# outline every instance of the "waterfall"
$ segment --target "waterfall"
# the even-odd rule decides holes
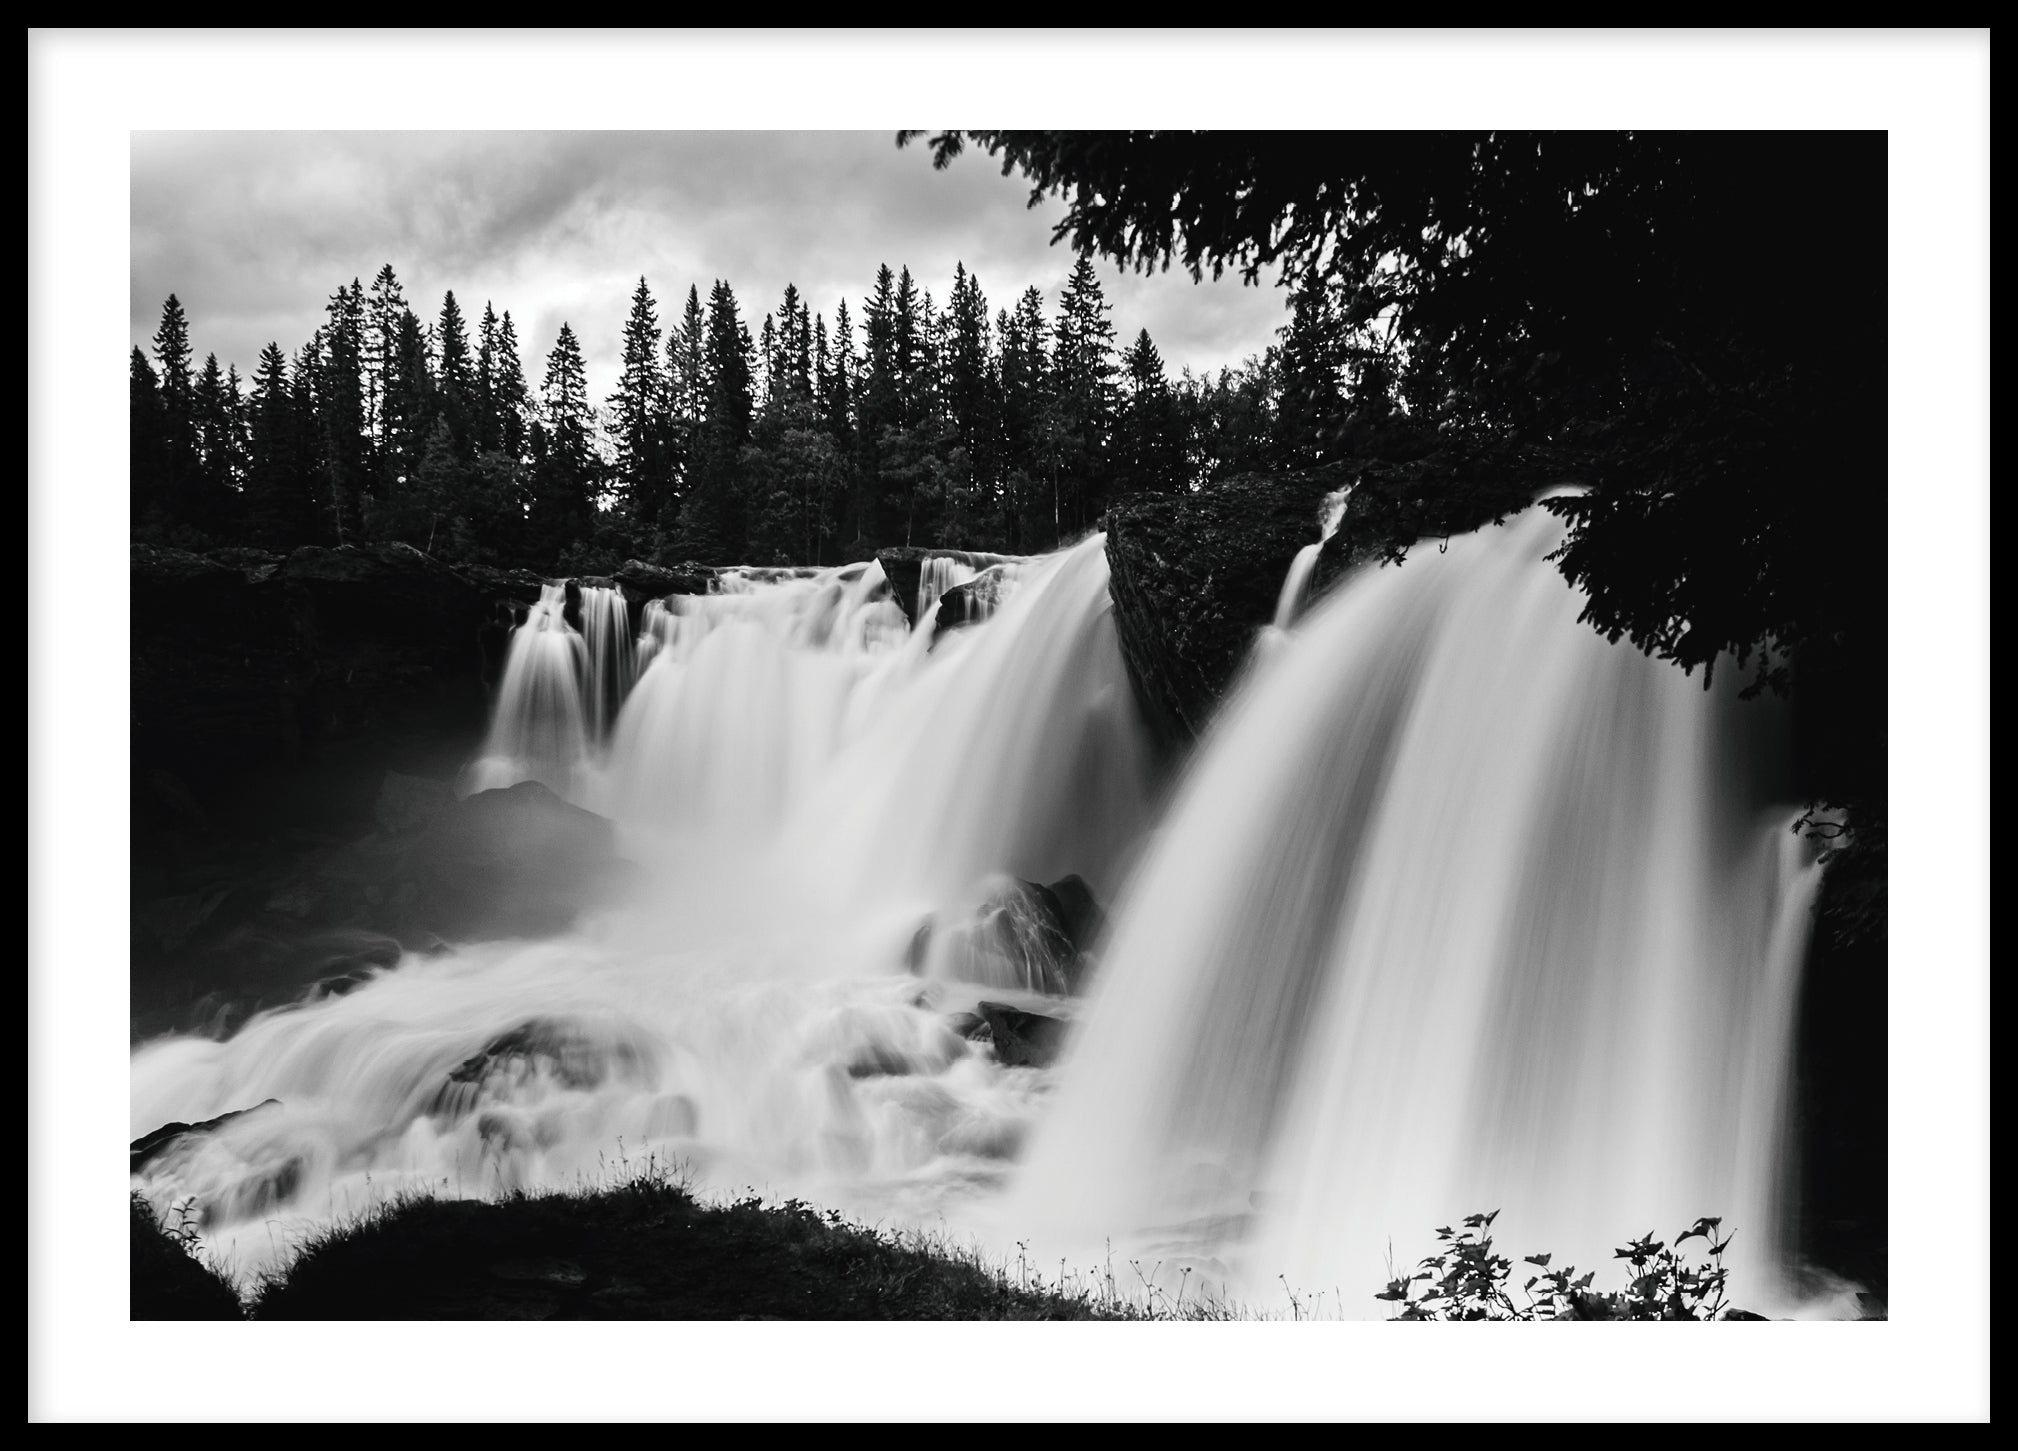
[[[1433,1249],[1433,1228],[1498,1208],[1501,1241],[1606,1273],[1624,1238],[1714,1214],[1741,1228],[1734,1253],[1755,1295],[1779,1274],[1793,1013],[1815,871],[1789,827],[1794,814],[1758,792],[1765,707],[1740,705],[1726,673],[1715,691],[1578,623],[1578,600],[1545,558],[1561,542],[1560,522],[1540,508],[1394,568],[1361,570],[1304,619],[1218,718],[1117,912],[1100,979],[1007,1219],[1078,1247],[1143,1242],[1238,1285],[1332,1287],[1370,1314],[1392,1249],[1404,1270]]]
[[[256,1016],[226,1041],[174,1036],[140,1045],[131,1060],[134,1133],[274,1098],[280,1105],[233,1121],[151,1164],[143,1185],[160,1203],[195,1196],[210,1244],[248,1275],[285,1257],[291,1236],[408,1186],[473,1195],[597,1176],[624,1146],[682,1160],[713,1185],[786,1188],[873,1217],[929,1219],[1000,1187],[1041,1109],[1049,1079],[1037,1068],[1004,1068],[948,1024],[984,997],[1032,1001],[1062,983],[1018,944],[1043,945],[1056,926],[1028,919],[1014,892],[1074,873],[1111,894],[1153,813],[1148,741],[1130,694],[1108,598],[1103,538],[1023,565],[1021,585],[984,624],[934,642],[928,616],[910,630],[875,562],[817,571],[724,571],[713,593],[652,601],[633,641],[613,641],[620,601],[580,589],[582,632],[568,625],[565,589],[549,585],[513,638],[489,733],[463,784],[473,790],[531,778],[614,820],[639,873],[632,898],[557,938],[473,944],[404,960],[346,992]],[[636,679],[600,742],[593,704],[627,651]],[[944,924],[930,962],[907,962],[906,949],[928,918]]]
[[[1353,488],[1349,486],[1326,494],[1319,511],[1320,536],[1317,542],[1303,546],[1293,558],[1279,594],[1272,625],[1276,630],[1286,630],[1302,610],[1309,580],[1323,546],[1335,535],[1342,521]]]
[[[464,789],[532,779],[615,821],[638,874],[634,896],[563,936],[413,955],[344,994],[257,1016],[230,1039],[162,1038],[132,1056],[134,1132],[280,1099],[161,1159],[145,1182],[157,1201],[196,1195],[210,1240],[253,1270],[286,1250],[270,1225],[327,1219],[405,1184],[472,1195],[593,1175],[617,1141],[688,1162],[708,1183],[800,1193],[869,1217],[939,1224],[1095,1265],[1108,1245],[1234,1292],[1336,1286],[1346,1311],[1373,1314],[1389,1268],[1431,1252],[1434,1227],[1497,1208],[1503,1247],[1606,1272],[1625,1237],[1722,1215],[1749,1304],[1781,1287],[1793,1012],[1816,872],[1774,787],[1777,720],[1720,673],[1715,689],[1594,633],[1548,558],[1563,526],[1539,508],[1392,568],[1362,567],[1308,611],[1301,600],[1321,541],[1299,556],[1253,659],[1164,802],[1119,645],[1101,535],[1042,558],[926,561],[913,628],[873,560],[825,570],[722,570],[711,593],[650,601],[635,623],[618,591],[584,586],[575,630],[562,586],[548,586],[513,637],[490,728]],[[985,996],[1023,1004],[1070,1026],[1058,1067],[1010,1066],[950,1025]],[[1074,876],[1109,913],[1086,998],[1074,1000],[1042,886]],[[938,633],[932,603],[962,584],[984,624]],[[1342,493],[1317,523],[1337,529]]]
[[[585,693],[591,677],[584,639],[565,619],[566,586],[548,583],[512,636],[490,726],[477,758],[466,771],[460,785],[465,794],[534,779],[566,797],[576,792],[591,738],[591,713]]]
[[[586,665],[584,700],[588,739],[600,742],[606,737],[633,683],[635,664],[635,645],[629,625],[629,606],[621,590],[606,586],[585,586],[580,589],[580,612]]]

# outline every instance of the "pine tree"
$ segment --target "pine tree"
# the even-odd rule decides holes
[[[669,515],[671,484],[665,458],[667,423],[665,412],[666,383],[659,366],[660,328],[647,282],[641,275],[623,333],[623,371],[610,405],[617,489],[637,522],[648,526]]]
[[[248,537],[263,548],[286,549],[312,538],[313,522],[302,510],[303,495],[297,472],[298,427],[286,356],[277,342],[270,342],[262,352],[254,374],[250,400],[250,443],[245,492],[245,515]]]
[[[753,410],[752,381],[753,343],[740,318],[733,292],[727,281],[716,280],[710,296],[701,369],[707,391],[692,457],[680,534],[681,548],[692,557],[717,564],[742,559],[746,544],[746,509],[739,478],[744,446],[750,442]]]
[[[554,559],[589,536],[594,524],[594,500],[599,489],[598,464],[591,445],[594,416],[588,397],[584,365],[577,338],[564,321],[548,361],[541,391],[541,417],[535,429],[533,495],[529,521],[535,540]]]
[[[782,361],[780,355],[777,329],[771,316],[766,315],[761,325],[758,341],[758,357],[761,363],[761,376],[757,389],[757,406],[760,413],[769,414],[783,407],[784,398]]]
[[[1346,331],[1322,286],[1304,286],[1293,293],[1291,321],[1281,330],[1279,392],[1273,440],[1276,463],[1287,468],[1314,468],[1324,463],[1334,453],[1345,410]]]
[[[187,318],[177,297],[172,293],[164,304],[161,322],[152,342],[159,371],[162,441],[158,499],[168,519],[199,529],[204,528],[201,469],[196,427]]]
[[[441,414],[448,421],[460,453],[470,433],[469,414],[477,391],[463,317],[453,293],[449,290],[445,295],[434,337],[433,355],[438,361],[435,374],[441,396],[440,403]]]
[[[1124,388],[1115,430],[1114,491],[1116,497],[1131,493],[1170,493],[1183,491],[1186,452],[1183,417],[1165,373],[1163,361],[1145,328],[1123,358]]]
[[[364,390],[364,421],[375,455],[385,447],[385,408],[389,374],[397,348],[400,316],[408,310],[403,290],[389,261],[376,275],[364,316],[361,367]]]
[[[1054,472],[1056,527],[1061,535],[1078,533],[1099,517],[1106,503],[1108,448],[1117,397],[1113,351],[1114,333],[1093,265],[1086,256],[1079,257],[1062,295],[1052,363],[1052,414],[1048,434]]]
[[[976,278],[957,262],[955,280],[943,328],[942,391],[951,448],[956,451],[939,541],[951,545],[973,547],[995,535],[998,512],[999,433],[1000,429],[999,379],[995,369],[986,299]]]
[[[329,299],[323,339],[323,360],[319,371],[318,416],[322,426],[322,460],[326,478],[325,497],[338,544],[351,542],[360,532],[367,489],[365,465],[367,442],[363,405],[362,367],[364,340],[364,305],[362,285],[355,280]]]
[[[472,445],[478,455],[498,448],[500,431],[496,410],[497,335],[498,319],[488,299],[479,325],[478,344],[473,377],[472,420]]]
[[[1058,529],[1052,491],[1052,477],[1040,448],[1044,419],[1048,416],[1051,387],[1047,325],[1041,292],[1032,285],[1020,296],[1014,311],[1000,319],[1001,349],[999,364],[1002,421],[1004,538],[1019,552],[1033,552],[1056,545]]]
[[[511,314],[507,309],[502,317],[497,336],[495,370],[492,388],[493,405],[498,422],[500,449],[507,458],[522,462],[527,456],[526,418],[529,396],[528,387],[520,358],[517,335]]]
[[[157,527],[161,522],[160,505],[164,487],[165,424],[159,380],[152,366],[138,347],[132,347],[129,362],[129,488],[131,513],[135,526]]]
[[[372,502],[373,534],[419,544],[414,535],[424,529],[422,503],[414,496],[420,467],[436,418],[441,411],[441,397],[432,372],[430,338],[411,309],[403,311],[396,322],[385,374],[383,441]]]

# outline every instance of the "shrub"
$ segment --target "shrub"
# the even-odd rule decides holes
[[[1553,1321],[1568,1320],[1695,1321],[1763,1318],[1727,1305],[1728,1269],[1721,1259],[1733,1236],[1720,1233],[1720,1218],[1700,1218],[1668,1245],[1649,1233],[1616,1250],[1615,1257],[1627,1261],[1630,1276],[1621,1292],[1593,1291],[1594,1270],[1577,1276],[1575,1266],[1551,1267],[1551,1253],[1524,1256],[1523,1263],[1536,1268],[1520,1287],[1525,1303],[1518,1303],[1508,1288],[1513,1272],[1511,1260],[1496,1253],[1488,1230],[1500,1211],[1468,1216],[1460,1229],[1444,1227],[1435,1231],[1443,1249],[1422,1261],[1416,1274],[1392,1278],[1376,1298],[1395,1305],[1394,1319],[1410,1321]],[[1700,1261],[1693,1262],[1680,1254],[1680,1246],[1699,1237],[1703,1242]]]

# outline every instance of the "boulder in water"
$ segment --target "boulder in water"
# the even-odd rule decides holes
[[[611,575],[611,582],[622,590],[635,613],[644,603],[674,595],[706,595],[714,572],[695,563],[672,568],[633,559],[625,563]]]
[[[917,596],[924,560],[938,551],[914,547],[882,549],[875,556],[890,586],[892,597],[904,615],[907,623],[913,626],[917,623]]]
[[[988,1028],[998,1062],[1005,1066],[1047,1067],[1055,1060],[1062,1044],[1066,1026],[1064,1020],[1019,1009],[1001,1003],[984,1001],[977,1005],[977,1011]]]
[[[965,912],[928,920],[913,938],[905,958],[911,970],[940,978],[1059,995],[1071,992],[1077,978],[1080,955],[1060,900],[1047,886],[1000,875],[987,881],[976,903]]]
[[[1042,888],[1062,930],[1075,949],[1083,953],[1092,949],[1105,927],[1106,915],[1088,884],[1075,873]]]
[[[256,1105],[195,1123],[175,1122],[163,1125],[130,1143],[130,1173],[137,1174],[178,1145],[192,1138],[213,1132],[224,1124],[267,1109],[280,1107],[280,1100],[270,1098]]]
[[[972,579],[949,587],[938,598],[935,609],[935,638],[988,618],[1000,607],[1013,583],[1013,577],[1007,572],[1015,566],[998,563],[986,568]]]
[[[583,908],[603,898],[620,880],[611,821],[566,802],[538,782],[524,781],[510,787],[477,793],[436,816],[402,857],[399,876],[416,887],[410,907],[400,915],[408,926],[422,926],[448,940],[547,935],[568,928]]]
[[[390,833],[421,829],[456,805],[453,787],[447,782],[386,771],[375,807],[375,816],[381,828]]]

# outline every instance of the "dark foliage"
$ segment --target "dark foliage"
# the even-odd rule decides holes
[[[187,1214],[173,1214],[165,1224],[137,1191],[130,1198],[130,1318],[136,1320],[207,1320],[243,1318],[238,1298],[232,1287],[197,1258],[194,1247],[194,1226]]]

